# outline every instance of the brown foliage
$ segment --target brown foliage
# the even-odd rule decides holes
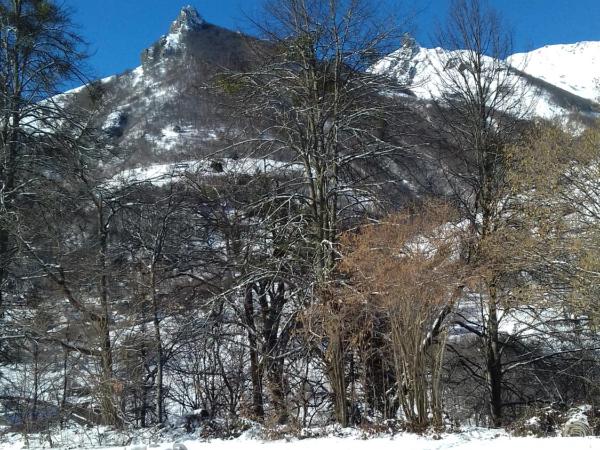
[[[511,170],[509,180],[514,193],[512,223],[512,257],[522,267],[534,275],[539,287],[530,301],[540,303],[549,298],[553,300],[567,300],[562,306],[569,306],[576,312],[597,320],[600,315],[597,292],[600,255],[600,226],[600,167],[597,162],[600,155],[600,126],[596,125],[576,135],[568,133],[558,127],[540,126],[530,132],[520,144],[511,150]]]
[[[397,395],[407,421],[413,428],[421,429],[431,424],[439,425],[441,421],[441,407],[439,395],[439,367],[444,337],[442,322],[459,294],[462,285],[461,264],[458,251],[460,228],[451,222],[456,217],[449,207],[439,204],[426,204],[420,214],[402,213],[388,217],[380,223],[366,226],[357,233],[347,234],[342,239],[344,256],[338,268],[346,275],[348,282],[338,289],[335,301],[341,305],[340,311],[352,311],[346,317],[351,317],[361,325],[355,329],[354,339],[366,333],[365,320],[357,320],[368,315],[386,323],[383,329],[391,366],[395,374]]]

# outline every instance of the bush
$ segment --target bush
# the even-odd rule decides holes
[[[556,436],[558,433],[564,420],[564,411],[556,407],[551,406],[547,407],[530,409],[528,413],[511,424],[507,429],[513,435],[521,437],[530,436],[541,437]]]
[[[563,406],[550,406],[542,408],[532,409],[522,417],[514,422],[507,428],[509,432],[515,436],[533,436],[537,437],[562,436],[567,436],[571,437],[580,436],[600,435],[600,410],[594,408],[589,405],[583,405],[569,409]]]

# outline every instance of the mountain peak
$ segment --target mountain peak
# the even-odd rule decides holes
[[[202,28],[206,23],[205,21],[195,8],[191,5],[187,5],[182,8],[176,20],[172,24],[169,31],[171,35],[172,34],[182,31],[198,30]]]
[[[421,47],[417,41],[413,36],[406,32],[402,37],[401,42],[401,47],[406,53],[410,53],[412,57],[413,56],[420,51]]]
[[[412,86],[414,78],[417,72],[416,66],[420,61],[418,55],[426,54],[416,40],[408,33],[402,37],[401,46],[398,50],[385,57],[374,65],[371,70],[376,73],[386,73],[395,77],[405,86]]]

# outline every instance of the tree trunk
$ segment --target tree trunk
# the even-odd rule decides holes
[[[283,365],[278,362],[272,361],[267,368],[267,377],[269,384],[269,390],[276,416],[276,420],[278,424],[282,425],[288,422],[289,417],[285,395],[285,390],[283,380]]]
[[[349,423],[349,418],[346,395],[346,386],[343,344],[339,335],[331,337],[328,350],[327,349],[328,356],[327,360],[328,364],[328,373],[333,393],[334,412],[336,421],[343,427],[347,427]]]
[[[244,306],[246,325],[248,329],[248,338],[250,357],[250,366],[252,389],[252,411],[255,417],[261,421],[264,417],[264,409],[262,387],[262,371],[259,364],[258,356],[256,332],[254,322],[253,288],[251,284],[246,287]]]
[[[148,401],[148,379],[147,374],[141,373],[139,379],[139,390],[138,388],[140,399],[140,412],[139,423],[140,427],[145,428],[147,425]],[[146,361],[147,355],[145,342],[142,346],[140,354],[140,361],[143,366],[145,366],[144,361]]]
[[[63,375],[62,393],[60,407],[60,422],[61,430],[66,420],[66,405],[68,394],[68,385],[69,387],[67,371],[68,367],[69,351],[64,349],[63,368],[62,366],[63,372],[62,377]]]
[[[102,204],[102,199],[100,199],[98,205],[98,220],[100,245],[99,266],[101,272],[100,285],[100,296],[102,311],[98,324],[99,336],[101,340],[101,385],[100,389],[102,416],[106,425],[122,426],[122,421],[116,404],[115,395],[115,387],[113,377],[113,364],[112,349],[110,333],[110,313],[107,265],[108,239],[108,229],[104,222]]]
[[[156,383],[156,414],[158,423],[162,424],[164,415],[163,408],[164,404],[163,383],[163,372],[164,360],[160,324],[160,307],[156,291],[156,278],[154,266],[152,267],[150,277],[151,275],[151,280],[150,284],[152,301],[153,316],[153,320],[157,366]]]
[[[114,381],[112,376],[113,372],[113,367],[112,352],[110,336],[110,331],[107,320],[104,317],[99,324],[100,336],[102,341],[101,350],[101,362],[100,399],[103,421],[107,425],[113,425],[119,427],[122,425],[118,409],[115,404],[115,388]]]
[[[498,328],[497,296],[495,287],[491,285],[487,311],[488,314],[486,326],[486,378],[488,386],[490,414],[491,423],[495,427],[501,426],[502,422],[502,367]]]
[[[14,208],[14,201],[17,172],[17,158],[20,121],[21,119],[18,111],[13,111],[10,118],[11,125],[6,134],[7,142],[3,142],[7,153],[4,167],[0,166],[0,187],[2,191],[2,205],[9,214]],[[4,299],[4,286],[8,273],[8,266],[11,260],[10,237],[10,232],[4,225],[0,225],[0,318],[3,313]],[[18,97],[11,100],[18,105]]]
[[[285,391],[283,370],[284,366],[284,361],[279,352],[286,346],[288,337],[287,333],[280,334],[280,324],[281,314],[285,301],[285,285],[281,282],[276,283],[276,287],[269,288],[268,282],[259,283],[260,288],[258,296],[263,322],[263,343],[262,354],[266,362],[266,375],[270,394],[276,417],[277,424],[285,424],[288,420],[288,414]]]
[[[31,416],[27,419],[32,421],[32,423],[36,423],[37,419],[38,411],[37,413],[39,398],[39,383],[40,379],[39,360],[40,355],[38,343],[34,340],[32,340],[33,346],[33,372],[34,384],[33,389],[33,393],[32,406],[30,415]]]

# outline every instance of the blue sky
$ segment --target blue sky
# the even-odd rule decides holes
[[[205,19],[212,23],[230,28],[242,30],[248,26],[243,11],[254,15],[261,0],[59,0],[74,10],[73,21],[79,25],[81,33],[90,44],[90,49],[93,54],[89,62],[94,76],[101,77],[111,75],[139,65],[139,56],[142,50],[150,45],[166,32],[183,5],[193,4]],[[583,40],[600,40],[600,0],[490,0],[491,4],[498,9],[513,28],[516,36],[515,51],[524,51],[555,43],[570,43]],[[400,4],[408,5],[407,9],[419,11],[414,22],[414,32],[420,43],[425,46],[430,45],[429,38],[436,19],[443,19],[450,0],[400,0]]]

